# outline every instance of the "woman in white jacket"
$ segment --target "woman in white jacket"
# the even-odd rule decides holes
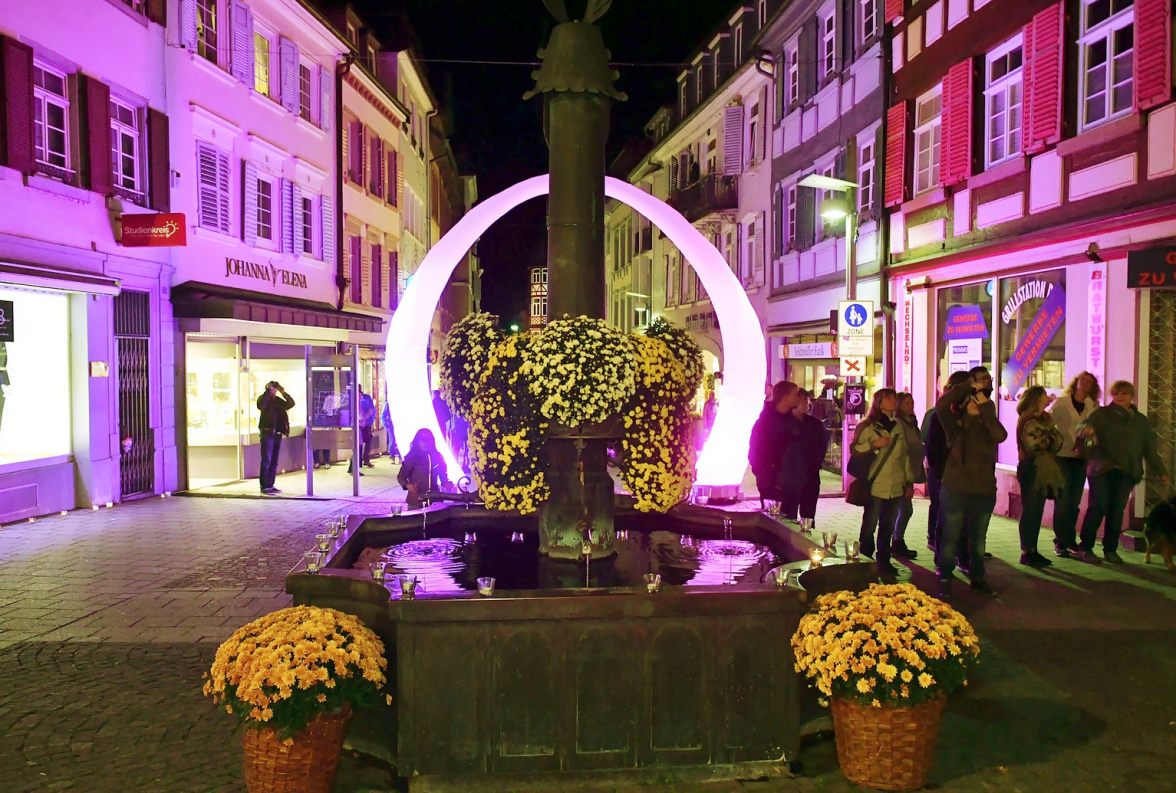
[[[1054,401],[1050,411],[1056,425],[1063,435],[1062,449],[1056,455],[1066,481],[1065,488],[1055,501],[1053,525],[1055,534],[1054,549],[1055,555],[1064,558],[1076,558],[1077,543],[1076,530],[1078,516],[1086,479],[1086,464],[1075,450],[1076,430],[1079,424],[1088,418],[1098,406],[1101,392],[1098,379],[1092,374],[1083,370],[1069,385],[1063,395]]]

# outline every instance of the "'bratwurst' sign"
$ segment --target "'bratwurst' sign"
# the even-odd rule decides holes
[[[237,276],[264,281],[274,286],[288,286],[304,289],[308,288],[306,276],[286,269],[277,267],[270,263],[260,263],[234,258],[226,258],[226,278]]]

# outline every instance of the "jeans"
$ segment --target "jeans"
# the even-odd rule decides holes
[[[361,438],[360,459],[362,465],[371,466],[370,458],[373,436],[373,431],[371,426],[360,426]],[[349,465],[348,471],[352,471],[352,466],[354,462],[354,457],[353,460]]]
[[[943,486],[941,492],[944,508],[944,522],[935,560],[941,578],[950,577],[956,566],[957,552],[962,544],[968,550],[969,566],[969,575],[972,581],[982,581],[985,577],[985,560],[984,556],[987,530],[996,502],[996,496],[962,493]]]
[[[1017,477],[1020,486],[1022,509],[1019,524],[1019,534],[1022,553],[1035,553],[1037,549],[1044,507],[1047,500],[1046,494],[1035,487],[1037,469],[1034,459],[1025,459],[1018,464]]]
[[[927,544],[933,550],[937,548],[942,531],[943,519],[943,508],[941,496],[941,481],[938,475],[931,471],[927,471],[927,493],[929,500],[927,531]]]
[[[1076,538],[1077,524],[1081,501],[1086,481],[1086,465],[1080,458],[1058,457],[1058,462],[1065,479],[1065,488],[1055,501],[1054,522],[1055,546],[1063,549],[1077,546]]]
[[[815,513],[820,494],[820,478],[818,469],[814,477],[809,479],[802,485],[799,496],[799,517],[804,518],[815,519]]]
[[[900,497],[885,499],[871,496],[869,503],[864,509],[859,540],[862,551],[866,556],[873,556],[878,562],[889,562],[891,555],[891,541],[901,502],[904,500]],[[876,536],[876,557],[874,553],[875,548],[875,534]]]
[[[317,449],[313,451],[313,460],[316,465],[330,465],[330,450],[324,449]]]
[[[1106,519],[1103,542],[1104,552],[1109,553],[1117,551],[1122,525],[1123,516],[1131,492],[1137,483],[1135,479],[1120,471],[1113,470],[1103,474],[1089,477],[1090,491],[1087,511],[1081,529],[1081,545],[1084,550],[1093,551],[1099,526]]]
[[[260,442],[261,460],[259,476],[261,490],[264,491],[274,487],[278,466],[278,460],[282,439],[282,435],[272,432],[262,431],[260,435]]]

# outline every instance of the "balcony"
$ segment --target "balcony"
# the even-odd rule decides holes
[[[692,223],[714,214],[736,211],[738,206],[738,177],[709,174],[671,195],[668,203]]]

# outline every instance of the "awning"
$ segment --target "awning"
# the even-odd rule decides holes
[[[0,282],[33,288],[62,291],[69,291],[114,296],[120,293],[120,280],[97,274],[65,270],[57,268],[0,260]]]
[[[280,296],[266,297],[242,290],[191,284],[183,284],[172,289],[171,300],[175,316],[180,318],[221,319],[327,329],[348,332],[365,332],[380,333],[385,322],[382,318],[340,311],[329,304]]]

